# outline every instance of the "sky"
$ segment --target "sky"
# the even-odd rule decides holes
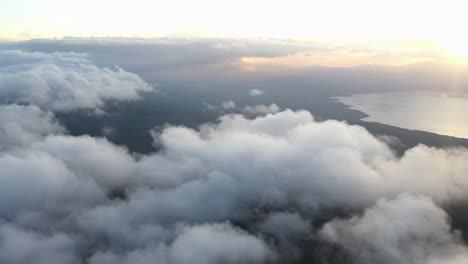
[[[147,0],[119,1],[104,0],[100,1],[16,0],[7,0],[0,3],[0,39],[12,40],[21,40],[35,38],[58,38],[66,36],[83,37],[159,37],[164,36],[274,38],[315,39],[339,40],[343,43],[373,39],[393,40],[406,39],[425,41],[432,43],[453,54],[468,56],[468,37],[462,33],[468,21],[468,4],[464,1],[402,1],[373,1],[369,0],[347,1],[268,1],[264,0],[254,1],[216,1],[212,0],[190,1],[179,0],[171,1],[151,1]]]

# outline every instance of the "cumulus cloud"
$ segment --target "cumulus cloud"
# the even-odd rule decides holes
[[[464,149],[444,150],[420,146],[410,150],[399,160],[386,145],[362,128],[335,121],[316,122],[308,112],[304,111],[295,112],[288,110],[276,114],[270,114],[250,120],[238,115],[223,116],[219,124],[205,126],[198,131],[182,127],[168,127],[161,134],[158,140],[164,145],[167,155],[178,161],[189,160],[193,167],[185,171],[194,172],[190,175],[173,173],[172,180],[178,179],[173,175],[180,175],[182,179],[189,179],[194,176],[209,175],[211,171],[222,172],[222,175],[234,176],[239,186],[248,186],[256,191],[240,196],[245,197],[255,195],[254,201],[267,201],[274,198],[279,200],[286,199],[289,203],[293,201],[312,208],[323,206],[368,204],[381,196],[393,196],[405,191],[426,194],[439,201],[465,197],[463,193],[466,186],[464,171],[468,168],[463,161],[467,154]],[[161,163],[167,165],[174,161],[169,160]],[[142,163],[155,157],[143,158]],[[342,166],[335,166],[338,159]],[[226,149],[221,146],[231,146]]]
[[[61,263],[80,263],[76,249],[76,245],[73,239],[62,233],[52,233],[48,235],[37,233],[31,230],[24,230],[10,224],[2,224],[0,227],[0,262],[5,263],[40,264]]]
[[[237,107],[236,103],[234,101],[230,100],[225,100],[227,101],[223,101],[218,105],[214,105],[207,103],[205,103],[203,104],[205,112],[206,111],[210,111],[221,112],[221,113],[225,112],[234,111]]]
[[[264,91],[257,89],[253,89],[249,90],[249,95],[252,96],[260,96],[264,94]]]
[[[223,101],[220,105],[221,108],[227,110],[236,108],[236,104],[231,100],[227,100],[229,101]]]
[[[219,105],[215,105],[204,103],[204,111],[217,112],[221,113],[239,112],[246,116],[251,117],[255,117],[261,115],[265,115],[271,113],[277,113],[281,110],[276,104],[264,105],[263,104],[250,106],[250,105],[245,106],[241,108],[237,106],[235,102],[231,100],[221,102]]]
[[[243,109],[243,113],[249,115],[259,115],[271,113],[276,113],[280,111],[280,109],[276,104],[272,104],[268,106],[264,105],[246,106]]]
[[[22,106],[12,104],[14,105],[0,105],[0,151],[3,150],[14,147],[26,145],[52,134],[59,134],[64,132],[65,130],[55,119],[52,113],[43,111],[36,106]]]
[[[32,104],[56,111],[67,111],[82,108],[98,108],[103,106],[106,100],[134,100],[140,97],[138,92],[149,91],[153,88],[136,75],[125,71],[117,66],[115,71],[105,68],[99,68],[87,59],[85,55],[74,53],[53,53],[27,52],[16,50],[0,51],[0,61],[4,61],[0,67],[0,100],[5,103],[15,102]]]
[[[307,219],[302,218],[299,214],[295,213],[281,212],[275,212],[268,215],[261,223],[258,227],[263,233],[267,233],[276,235],[280,237],[292,237],[303,236],[310,232],[311,228],[310,224]]]
[[[101,130],[102,135],[108,137],[112,137],[116,132],[115,128],[114,128],[110,126],[104,126]]]
[[[437,206],[427,197],[403,195],[393,200],[381,200],[373,207],[366,210],[362,215],[343,220],[335,220],[325,225],[321,231],[321,235],[327,239],[344,246],[357,261],[363,264],[378,263],[389,264],[393,263],[426,264],[466,263],[468,259],[468,249],[461,239],[458,231],[452,231],[447,213]]]
[[[466,178],[468,152],[463,149],[444,150],[419,146],[408,151],[401,157],[396,157],[387,144],[376,138],[363,128],[336,121],[317,122],[309,112],[287,110],[250,119],[240,115],[222,116],[217,124],[206,124],[197,129],[169,125],[153,135],[162,148],[161,152],[135,157],[123,147],[117,146],[102,138],[67,135],[51,114],[32,106],[8,105],[1,120],[12,120],[11,116],[27,116],[26,120],[33,119],[34,123],[16,124],[24,137],[16,138],[12,132],[2,132],[12,139],[0,141],[3,150],[0,154],[0,259],[13,264],[27,262],[14,248],[19,248],[33,259],[64,263],[148,263],[155,260],[160,263],[260,263],[279,261],[292,254],[281,252],[304,247],[302,239],[314,237],[313,221],[325,210],[344,209],[352,212],[373,206],[379,199],[387,199],[353,220],[338,220],[330,222],[322,229],[323,241],[339,243],[347,250],[352,239],[360,239],[364,247],[390,236],[397,227],[407,227],[394,236],[425,239],[441,236],[433,245],[444,244],[436,257],[429,256],[428,261],[443,259],[448,254],[465,257],[456,234],[451,231],[446,215],[426,198],[402,197],[392,200],[403,192],[430,197],[436,204],[465,199],[468,186]],[[387,250],[397,244],[374,248],[372,260],[387,259]],[[415,242],[414,247],[426,252],[436,246]],[[387,227],[373,219],[397,219]],[[400,259],[417,258],[419,252]],[[359,226],[365,234],[354,231]],[[434,233],[424,234],[433,227]],[[415,226],[422,222],[428,225]]]
[[[186,227],[182,228],[173,242],[169,244],[161,244],[156,247],[146,247],[142,250],[134,251],[126,255],[122,256],[118,253],[104,252],[99,252],[91,257],[90,264],[104,264],[108,263],[123,264],[144,263],[179,264],[192,263],[197,264],[236,263],[263,263],[274,258],[274,254],[263,241],[251,235],[228,224],[205,224],[196,226]]]

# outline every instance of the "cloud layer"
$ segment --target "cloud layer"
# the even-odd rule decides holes
[[[32,106],[9,105],[1,117],[12,120],[38,119],[38,127],[18,126],[25,136],[2,143],[0,164],[0,261],[7,263],[107,263],[149,263],[155,260],[160,263],[262,263],[292,257],[300,259],[302,247],[298,241],[314,235],[313,222],[326,210],[336,208],[353,209],[368,208],[363,215],[346,220],[334,220],[324,226],[320,233],[325,243],[337,243],[352,254],[358,263],[393,263],[401,261],[409,263],[446,263],[446,259],[462,261],[466,251],[457,234],[452,232],[446,214],[437,204],[467,198],[465,192],[468,182],[465,178],[467,152],[463,150],[442,150],[420,146],[410,150],[401,158],[397,158],[386,144],[373,137],[363,128],[336,121],[316,122],[309,112],[288,110],[251,119],[238,115],[224,115],[216,125],[206,124],[198,130],[168,125],[155,139],[162,144],[164,151],[136,158],[124,149],[101,138],[68,136],[50,113]],[[400,241],[406,241],[414,250],[406,254]],[[419,196],[400,196],[401,192],[430,197],[434,202]]]

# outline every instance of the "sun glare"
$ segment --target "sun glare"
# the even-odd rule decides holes
[[[459,57],[462,57],[468,59],[468,41],[462,42],[464,41],[456,41],[443,45],[443,48],[447,50],[447,52]]]

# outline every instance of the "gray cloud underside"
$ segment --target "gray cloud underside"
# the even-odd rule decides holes
[[[120,65],[133,72],[142,73],[149,69],[158,71],[190,66],[210,64],[235,58],[244,57],[279,57],[302,51],[325,49],[315,44],[306,44],[295,41],[275,39],[228,39],[210,38],[206,39],[172,38],[145,39],[133,38],[65,38],[60,40],[42,39],[10,43],[0,43],[0,49],[20,49],[29,51],[52,52],[77,52],[89,54],[93,61],[100,66],[107,66]]]

